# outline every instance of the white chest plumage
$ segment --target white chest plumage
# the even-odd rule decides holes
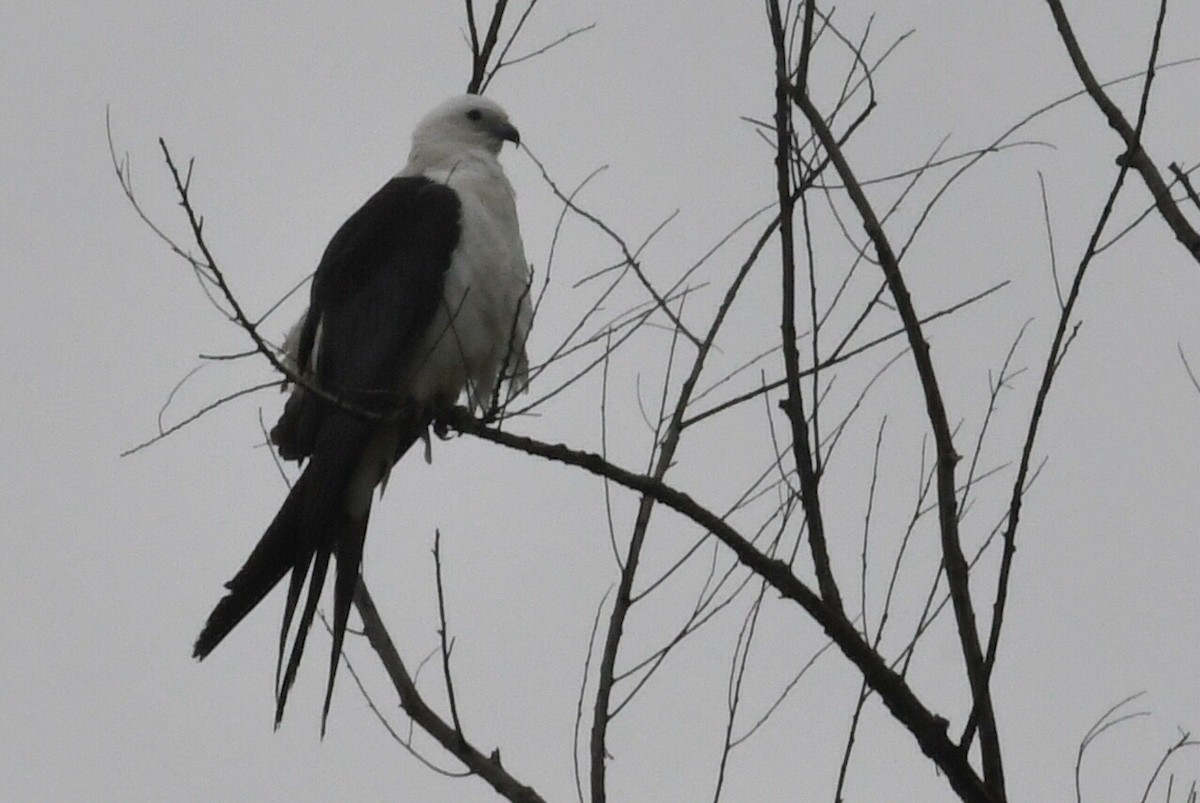
[[[526,380],[525,340],[530,326],[529,271],[517,225],[513,192],[498,163],[490,154],[467,154],[448,169],[425,170],[424,176],[455,189],[461,204],[461,235],[445,277],[442,303],[415,359],[401,382],[401,391],[418,403],[449,404],[466,391],[468,404],[479,409],[490,405],[505,378],[518,391]]]

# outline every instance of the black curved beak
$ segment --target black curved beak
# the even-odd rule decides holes
[[[520,136],[518,131],[514,126],[506,122],[497,128],[496,133],[502,141],[510,141],[517,145],[520,143]]]

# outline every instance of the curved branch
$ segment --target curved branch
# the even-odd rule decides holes
[[[1119,160],[1139,173],[1152,196],[1159,213],[1175,234],[1176,238],[1187,250],[1200,263],[1200,235],[1183,214],[1175,200],[1155,163],[1146,152],[1141,142],[1141,126],[1134,127],[1107,94],[1093,73],[1082,51],[1060,0],[1046,0],[1070,59],[1089,96],[1104,115],[1108,123],[1123,140],[1126,150]],[[1165,15],[1166,0],[1161,3],[1153,48],[1156,54]],[[1153,78],[1156,66],[1152,59],[1147,70],[1147,86]],[[1145,113],[1145,96],[1140,117]]]
[[[799,358],[795,325],[795,262],[792,220],[795,200],[791,185],[792,136],[789,94],[788,62],[783,19],[777,0],[773,0],[768,7],[776,64],[775,157],[777,196],[780,207],[780,225],[782,276],[781,339],[785,366],[787,394],[783,406],[791,427],[793,456],[800,479],[801,500],[805,512],[811,553],[821,595],[836,611],[843,609],[840,594],[830,566],[820,502],[819,475],[814,463],[800,381]],[[814,4],[806,4],[804,39],[801,44],[801,77],[807,74],[808,55],[811,49],[812,19]]]
[[[998,644],[1005,615],[1010,574],[1016,548],[1015,540],[1022,510],[1025,484],[1032,460],[1032,453],[1047,400],[1058,369],[1079,325],[1071,326],[1071,318],[1089,268],[1101,248],[1100,240],[1110,218],[1129,171],[1133,166],[1132,161],[1124,160],[1094,227],[1087,246],[1075,272],[1067,298],[1062,305],[1055,333],[1042,375],[1027,429],[1018,470],[1014,483],[1003,540],[1004,545],[999,572],[991,626],[985,656],[985,672],[989,677],[996,662]],[[1139,115],[1133,135],[1138,142],[1144,127],[1166,5],[1163,0],[1160,10],[1142,91]],[[970,744],[974,712],[964,733],[963,744]]]
[[[458,758],[465,766],[492,786],[498,794],[514,803],[544,803],[544,799],[531,788],[522,784],[502,766],[498,750],[486,757],[469,743],[455,725],[448,723],[429,707],[419,693],[378,613],[364,580],[361,576],[353,600],[363,622],[365,634],[391,679],[406,712],[447,750]]]
[[[500,430],[474,417],[467,408],[455,407],[439,421],[457,431],[544,459],[574,466],[610,480],[676,511],[704,528],[734,552],[739,561],[808,613],[863,675],[867,683],[894,716],[916,740],[923,753],[937,765],[963,800],[975,803],[997,803],[997,798],[989,791],[960,750],[947,736],[948,721],[928,710],[900,675],[867,643],[851,621],[825,603],[820,596],[793,573],[788,562],[764,555],[726,521],[685,494],[655,478],[621,468],[594,454]]]
[[[474,5],[472,0],[465,1],[472,54],[472,73],[467,90],[467,94],[481,94],[486,85],[488,63],[497,44],[500,28],[507,5],[507,0],[496,0],[489,26],[482,43],[479,40],[474,14]]]
[[[979,714],[984,771],[989,788],[998,800],[1005,800],[1003,769],[984,659],[969,588],[969,568],[962,549],[959,535],[955,467],[960,458],[955,449],[945,405],[921,325],[899,267],[898,260],[885,233],[832,132],[801,87],[793,87],[792,99],[805,115],[837,170],[875,248],[891,294],[903,323],[917,368],[935,441],[939,521],[944,562],[972,697]]]

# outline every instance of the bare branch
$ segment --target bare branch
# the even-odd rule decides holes
[[[561,202],[570,207],[572,211],[595,226],[613,241],[621,251],[625,265],[631,269],[659,308],[675,327],[679,329],[695,346],[699,347],[700,342],[675,315],[671,310],[666,299],[653,285],[645,274],[640,263],[635,254],[631,253],[624,239],[602,220],[595,215],[581,208],[568,196],[564,194],[550,176],[542,162],[526,147],[522,145],[523,149],[539,169],[544,180]]]
[[[843,803],[843,792],[860,720],[869,693],[865,681],[861,686],[852,716],[842,760],[839,767],[839,772],[834,794],[834,803]]]
[[[792,135],[788,79],[789,67],[782,13],[776,0],[768,2],[768,14],[775,57],[776,89],[775,129],[776,143],[775,163],[777,200],[780,206],[781,288],[782,310],[781,332],[787,393],[783,408],[792,428],[793,457],[800,479],[801,500],[805,513],[812,558],[822,598],[837,611],[843,610],[840,593],[831,569],[825,537],[819,490],[819,476],[814,464],[799,375],[799,355],[796,347],[795,312],[795,254],[792,229],[794,200],[791,173]],[[808,56],[811,46],[813,2],[805,5],[804,39],[801,44],[800,81],[806,81]]]
[[[1177,343],[1177,347],[1180,358],[1184,366],[1186,372],[1194,388],[1200,393],[1200,381],[1197,377],[1188,361],[1183,349],[1182,345]]]
[[[501,764],[498,751],[494,751],[491,756],[485,756],[467,742],[458,728],[447,723],[428,706],[420,695],[378,613],[364,581],[360,576],[353,600],[363,621],[365,634],[386,670],[408,715],[468,768],[492,786],[498,794],[515,803],[542,803],[543,799],[531,788],[520,783]]]
[[[520,56],[506,60],[507,48],[502,52],[495,70],[505,67],[513,66],[543,54],[576,36],[590,31],[596,27],[596,22],[570,30],[558,38],[543,46]]]
[[[452,778],[466,778],[474,774],[469,770],[454,771],[440,766],[418,751],[413,744],[411,726],[408,738],[400,735],[377,706],[347,654],[343,652],[341,659],[351,676],[360,694],[367,704],[368,708],[388,733],[390,737],[418,761],[437,774]],[[332,636],[332,629],[324,612],[319,610],[318,614],[327,632]]]
[[[856,626],[842,615],[833,611],[802,581],[793,574],[787,562],[765,556],[723,519],[702,506],[686,494],[663,483],[660,479],[634,473],[611,464],[596,454],[575,450],[561,444],[550,444],[492,427],[477,420],[464,408],[455,408],[446,415],[442,422],[461,432],[539,457],[583,469],[598,476],[607,476],[615,482],[680,513],[706,529],[736,554],[738,560],[764,579],[783,596],[803,608],[859,669],[893,715],[912,735],[924,753],[945,773],[950,784],[964,800],[982,803],[996,803],[994,798],[946,733],[947,721],[929,711],[906,684],[863,639]]]
[[[1145,692],[1138,692],[1120,701],[1105,712],[1091,727],[1079,745],[1074,771],[1076,799],[1077,803],[1084,803],[1081,788],[1081,766],[1084,755],[1094,740],[1109,729],[1128,721],[1149,715],[1148,711],[1138,711],[1114,717],[1115,713],[1137,698],[1143,696]]]
[[[735,406],[784,386],[786,380],[782,379],[767,383],[754,390],[738,396],[684,420],[684,426],[690,426]],[[829,358],[821,363],[821,368],[825,369],[853,358],[906,333],[904,328],[898,328],[861,346],[837,356]],[[1012,281],[1006,280],[949,307],[922,318],[920,323],[925,324],[954,313],[985,298],[1009,285]],[[801,377],[808,376],[812,369],[806,369],[801,372]]]
[[[1057,261],[1054,243],[1053,232],[1044,176],[1042,172],[1038,171],[1039,186],[1043,211],[1043,218],[1045,226],[1051,270],[1056,296],[1061,311],[1064,304],[1057,268]]]
[[[472,65],[472,73],[467,90],[467,94],[482,94],[490,77],[487,72],[489,63],[496,45],[508,0],[496,0],[489,26],[482,43],[479,40],[474,18],[473,0],[468,0],[466,4],[469,30],[471,35]],[[530,5],[526,12],[526,16],[537,1],[531,0]]]
[[[1141,803],[1148,801],[1150,793],[1162,770],[1175,753],[1187,748],[1200,747],[1200,741],[1192,739],[1190,733],[1183,732],[1178,740],[1165,751],[1147,783],[1144,793],[1141,799]],[[1169,803],[1171,796],[1169,789],[1165,800]]]
[[[159,433],[153,437],[120,453],[120,457],[126,457],[142,450],[158,442],[180,430],[224,404],[267,388],[280,387],[282,383],[280,380],[274,380],[239,390],[222,397],[204,406],[181,421],[165,429],[161,429],[161,418]]]
[[[1192,185],[1190,179],[1190,173],[1197,168],[1194,167],[1185,172],[1178,164],[1173,162],[1169,166],[1169,168],[1176,178],[1184,187],[1188,197],[1199,210],[1200,208],[1200,196]]]
[[[602,611],[612,590],[611,586],[605,593],[597,606],[589,638],[580,684],[574,724],[572,757],[577,796],[579,803],[584,802],[581,770],[579,758],[579,743],[583,717],[585,693]]]
[[[1087,272],[1097,252],[1099,242],[1134,160],[1123,160],[1078,266],[1065,304],[1062,309],[1033,407],[1011,496],[992,619],[985,657],[985,675],[989,677],[995,664],[999,640],[1004,619],[1011,569],[1016,547],[1015,542],[1025,487],[1034,445],[1045,406],[1057,370],[1078,328],[1078,324],[1067,332]],[[1144,125],[1165,8],[1165,0],[1161,8],[1142,93],[1142,99],[1133,142],[1138,142]],[[1061,15],[1060,30],[1071,51],[1074,40],[1057,0],[1047,0],[1053,11],[1057,5],[1056,20]],[[1083,76],[1087,68],[1080,53],[1078,68]],[[969,742],[970,723],[975,718],[973,713],[963,740]]]
[[[937,451],[937,483],[943,556],[972,696],[979,711],[985,775],[989,791],[1000,801],[1005,800],[1003,771],[987,676],[970,594],[967,563],[963,554],[959,537],[954,473],[959,457],[955,451],[944,404],[929,350],[895,255],[870,203],[863,192],[832,133],[806,93],[797,88],[792,91],[792,98],[812,126],[842,179],[874,245],[892,296],[902,319],[919,375]]]
[[[1074,67],[1090,97],[1104,115],[1108,123],[1120,136],[1127,150],[1118,162],[1137,171],[1154,199],[1160,214],[1173,231],[1176,238],[1196,260],[1200,263],[1200,235],[1183,214],[1173,198],[1155,163],[1145,150],[1141,141],[1141,129],[1145,116],[1150,86],[1156,69],[1157,55],[1167,7],[1166,0],[1162,0],[1155,29],[1150,60],[1137,125],[1131,125],[1119,108],[1109,97],[1092,72],[1072,29],[1068,18],[1060,0],[1046,0],[1062,40]]]
[[[439,623],[438,631],[442,661],[443,674],[451,715],[455,730],[462,737],[463,731],[457,706],[453,680],[450,667],[450,659],[453,646],[453,642],[448,636],[448,626],[445,608],[445,599],[443,583],[440,547],[440,529],[435,529],[435,537],[433,551]]]
[[[744,620],[736,641],[729,674],[727,694],[727,715],[723,738],[723,743],[713,799],[714,803],[718,803],[724,783],[725,774],[732,748],[732,734],[740,705],[742,688],[751,647],[767,585],[762,581],[759,591]]]

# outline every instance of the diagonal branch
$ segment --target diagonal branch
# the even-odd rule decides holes
[[[984,784],[960,750],[947,736],[947,720],[928,710],[908,685],[866,641],[855,625],[840,612],[833,610],[821,597],[793,573],[788,562],[764,554],[720,516],[704,507],[686,494],[653,477],[623,469],[595,454],[541,441],[496,428],[475,418],[466,408],[455,407],[440,422],[460,432],[535,456],[579,468],[610,480],[671,509],[701,526],[734,552],[740,562],[768,582],[783,597],[793,601],[808,613],[863,675],[867,683],[894,716],[914,737],[922,751],[936,764],[962,799],[974,803],[997,803],[998,799]]]
[[[776,137],[775,159],[782,268],[782,305],[781,338],[785,366],[787,393],[783,406],[792,430],[793,454],[800,480],[801,501],[805,512],[810,547],[821,596],[836,610],[842,610],[840,594],[830,566],[820,502],[818,474],[814,466],[800,380],[799,358],[795,325],[795,263],[793,225],[794,196],[791,184],[792,133],[789,95],[788,60],[782,14],[777,0],[772,0],[767,7],[775,53],[776,85],[775,131]],[[811,36],[813,5],[808,3],[805,21],[805,34]],[[807,39],[802,42],[802,64],[805,71],[811,42]]]
[[[1119,160],[1139,173],[1152,196],[1160,215],[1173,231],[1177,240],[1200,262],[1200,235],[1183,214],[1172,195],[1157,166],[1143,147],[1141,140],[1141,126],[1134,127],[1104,90],[1093,73],[1082,51],[1060,0],[1046,0],[1062,40],[1074,67],[1090,97],[1104,115],[1108,123],[1123,140],[1126,150]],[[1161,3],[1153,48],[1156,53],[1167,6],[1165,0]],[[1150,61],[1147,73],[1147,86],[1152,79],[1156,68],[1155,61]],[[1144,117],[1144,106],[1140,116]]]
[[[1002,762],[982,650],[969,589],[969,570],[960,542],[954,468],[960,458],[955,451],[946,409],[921,325],[899,267],[898,260],[870,202],[866,197],[840,147],[821,114],[801,87],[795,87],[791,93],[793,102],[801,109],[837,170],[874,246],[889,289],[906,331],[924,394],[928,416],[935,438],[939,521],[943,553],[958,631],[973,699],[979,711],[984,772],[988,787],[997,800],[1005,800]]]
[[[1002,554],[992,619],[985,657],[985,672],[989,677],[994,666],[1006,607],[1011,568],[1016,548],[1015,540],[1021,513],[1026,480],[1031,464],[1033,448],[1054,378],[1078,325],[1071,327],[1071,318],[1089,268],[1100,249],[1100,240],[1133,162],[1123,161],[1076,270],[1066,301],[1062,304],[1059,319],[1030,417],[1018,470],[1014,483],[1003,539],[1004,549]],[[1140,139],[1145,120],[1166,5],[1164,0],[1161,6],[1143,88],[1139,114],[1134,132],[1135,142]],[[973,714],[964,733],[963,744],[969,744],[973,730],[974,718]]]
[[[592,768],[590,781],[593,803],[601,803],[606,798],[606,754],[607,727],[611,717],[609,706],[615,674],[615,663],[626,615],[632,602],[632,584],[639,554],[655,503],[657,498],[643,493],[637,515],[600,662],[590,744]],[[708,356],[735,300],[773,230],[773,222],[759,239],[727,288],[703,342],[692,339],[698,347],[689,372],[681,387],[656,460],[653,481],[659,484],[671,466],[684,429],[684,415],[692,399]],[[681,323],[676,326],[672,350],[679,335],[688,333]],[[664,404],[667,384],[664,380]]]
[[[365,634],[387,672],[407,713],[448,751],[457,757],[468,768],[492,786],[498,794],[514,803],[543,803],[543,798],[531,788],[522,784],[502,766],[498,750],[487,757],[466,741],[456,725],[448,723],[429,707],[419,693],[383,623],[363,579],[360,576],[354,598],[354,603],[363,621]]]
[[[496,0],[489,26],[482,43],[479,40],[474,14],[474,5],[472,0],[466,0],[466,9],[472,54],[472,73],[467,90],[468,94],[478,94],[482,93],[487,75],[487,67],[498,40],[500,28],[507,5],[507,0]]]

